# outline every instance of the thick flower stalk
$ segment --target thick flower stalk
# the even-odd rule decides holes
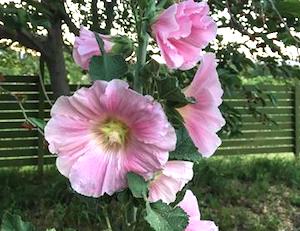
[[[163,58],[167,66],[171,69],[176,69],[187,70],[192,68],[201,60],[202,54],[202,49],[206,47],[210,41],[212,41],[216,36],[217,27],[216,24],[210,16],[208,16],[209,10],[209,5],[205,2],[194,2],[194,0],[188,0],[180,3],[171,5],[168,9],[164,10],[157,18],[151,27],[153,35],[160,49],[162,58]]]
[[[187,214],[189,218],[189,222],[187,227],[186,227],[185,231],[218,231],[218,228],[213,221],[205,220],[201,220],[200,217],[200,213],[197,199],[193,193],[189,190],[187,190],[183,199],[177,206],[181,207]]]
[[[77,192],[87,196],[98,197],[106,193],[110,195],[127,187],[126,175],[129,171],[141,175],[145,175],[161,170],[168,160],[169,152],[175,149],[176,139],[174,128],[170,125],[160,104],[154,101],[151,97],[142,95],[128,88],[128,84],[121,80],[113,80],[109,82],[103,81],[97,81],[89,88],[80,88],[72,97],[63,96],[58,99],[51,110],[51,118],[45,129],[45,137],[49,144],[49,151],[57,154],[57,169],[65,176],[69,178],[72,188]]]
[[[208,157],[212,155],[221,144],[221,140],[216,133],[225,125],[225,121],[218,107],[219,107],[222,102],[223,91],[219,81],[216,69],[217,64],[216,63],[215,55],[211,53],[206,53],[203,57],[202,63],[191,84],[184,90],[184,94],[188,97],[193,97],[196,101],[196,103],[187,105],[177,109],[183,118],[185,126],[196,147],[203,156]]]

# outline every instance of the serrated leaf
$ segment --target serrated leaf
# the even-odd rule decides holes
[[[22,221],[21,217],[18,215],[14,215],[7,213],[6,212],[3,216],[2,220],[1,231],[35,231],[35,229],[33,225],[31,223]]]
[[[177,142],[175,151],[170,152],[170,159],[175,160],[183,160],[195,162],[199,162],[201,160],[201,156],[190,137],[189,136],[185,128],[182,127],[176,130],[177,139]]]
[[[195,103],[195,100],[191,98],[186,97],[181,90],[178,85],[178,81],[175,77],[169,78],[167,78],[169,77],[158,80],[157,81],[158,90],[159,98],[161,99],[165,99],[169,105],[173,106],[174,107],[182,107],[186,105],[191,103]]]
[[[40,128],[40,129],[44,130],[45,126],[46,126],[46,122],[42,119],[37,118],[33,117],[29,117],[28,120],[30,123],[36,127]]]
[[[96,56],[92,57],[89,67],[89,73],[93,81],[94,80],[104,80],[109,81],[113,79],[122,77],[123,75],[127,73],[128,69],[125,59],[120,55],[107,55],[103,56]]]
[[[144,178],[134,173],[131,172],[127,174],[127,178],[128,186],[130,190],[135,198],[145,198],[147,195],[148,189],[148,185]]]
[[[179,207],[174,208],[160,201],[158,202],[150,204],[148,202],[146,205],[146,213],[145,219],[155,231],[181,231],[185,229],[188,223],[188,217],[186,213]]]

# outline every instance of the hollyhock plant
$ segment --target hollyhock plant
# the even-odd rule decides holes
[[[101,55],[101,54],[94,32],[93,32],[82,26],[80,30],[80,36],[75,38],[75,42],[73,48],[73,57],[76,63],[80,66],[85,70],[88,70],[89,68],[90,59],[94,56],[96,56]],[[104,48],[106,52],[110,52],[112,50],[113,44],[112,39],[110,36],[99,34],[99,37],[103,40],[104,44]]]
[[[196,100],[196,104],[189,104],[181,108],[177,109],[183,118],[185,127],[198,150],[203,156],[208,157],[212,155],[221,144],[221,140],[216,133],[225,125],[225,121],[218,107],[222,102],[223,91],[221,87],[216,69],[216,62],[215,55],[211,53],[206,53],[203,57],[202,63],[191,84],[184,90],[184,94],[188,97],[192,97]]]
[[[183,199],[177,206],[181,207],[187,214],[189,218],[189,222],[187,227],[186,227],[185,231],[218,231],[218,228],[213,221],[205,220],[201,220],[200,217],[200,213],[197,199],[193,193],[189,190],[187,190]]]
[[[177,192],[181,191],[185,185],[193,178],[193,163],[186,161],[168,161],[162,170],[154,174],[152,179],[149,184],[149,195],[148,200],[151,202],[155,202],[161,200],[166,203],[170,203],[175,201]]]
[[[162,58],[163,58],[167,66],[171,69],[176,69],[187,70],[192,68],[202,59],[201,50],[207,46],[209,42],[213,40],[216,36],[217,26],[213,19],[208,15],[209,11],[209,5],[205,2],[194,2],[194,0],[188,0],[177,4],[174,4],[162,12],[151,26],[153,35],[160,49]]]
[[[170,151],[175,150],[176,138],[174,128],[170,125],[160,104],[156,102],[150,97],[142,95],[128,88],[128,84],[124,81],[115,79],[109,82],[103,81],[97,81],[89,88],[82,88],[75,92],[73,96],[63,96],[58,99],[51,110],[51,118],[45,129],[45,137],[49,144],[49,151],[57,154],[57,169],[65,176],[69,178],[72,188],[77,192],[87,196],[98,197],[106,193],[110,195],[127,187],[126,174],[132,172],[142,175],[160,170],[166,164]]]

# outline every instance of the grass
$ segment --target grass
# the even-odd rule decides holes
[[[195,176],[189,186],[198,197],[202,218],[215,220],[221,231],[300,231],[300,161],[287,156],[273,157],[253,157],[217,157],[201,161],[195,168]],[[24,220],[33,222],[41,231],[51,227],[66,231],[69,227],[78,230],[103,230],[97,219],[93,201],[90,203],[73,193],[69,188],[68,181],[58,173],[54,167],[46,168],[43,181],[37,176],[36,169],[31,168],[13,169],[0,169],[0,180],[1,184],[0,197],[0,216],[7,211],[21,215]]]

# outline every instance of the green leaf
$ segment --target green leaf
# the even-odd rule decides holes
[[[21,217],[18,215],[14,215],[7,213],[6,212],[3,216],[1,228],[1,231],[35,231],[35,229],[33,225],[31,223],[22,221]]]
[[[116,78],[121,78],[123,75],[127,73],[128,69],[125,59],[120,55],[110,55],[108,54],[104,56],[96,56],[92,57],[89,67],[89,73],[93,81],[94,80],[104,80],[109,81]]]
[[[169,104],[174,107],[182,107],[186,105],[191,103],[195,103],[195,99],[186,97],[182,92],[178,85],[178,81],[175,77],[169,78],[167,78],[169,77],[158,80],[157,81],[158,90],[159,98],[161,99],[165,99],[168,103]]]
[[[199,162],[201,160],[201,156],[191,139],[188,134],[185,128],[182,127],[176,130],[177,138],[177,142],[175,151],[170,152],[170,159],[174,160],[183,160],[195,162]]]
[[[130,189],[132,193],[135,198],[143,198],[147,197],[148,188],[148,184],[147,183],[144,179],[144,178],[134,173],[131,172],[127,174],[127,178],[129,189]]]
[[[146,213],[145,219],[155,231],[181,231],[185,229],[188,223],[188,217],[186,213],[179,207],[172,208],[171,206],[160,201],[158,202],[150,204],[148,202],[146,205]]]
[[[46,122],[42,119],[37,118],[33,117],[29,117],[28,120],[32,125],[37,126],[35,127],[42,129],[43,131],[46,125]]]

